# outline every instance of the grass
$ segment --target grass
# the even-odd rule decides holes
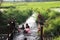
[[[60,1],[58,2],[14,2],[16,3],[10,2],[6,2],[2,3],[1,7],[2,6],[16,6],[16,9],[23,10],[32,8],[34,10],[40,9],[39,10],[43,9],[47,9],[53,7],[60,7]]]
[[[60,35],[59,37],[57,37],[53,40],[60,40]]]
[[[56,7],[60,7],[60,1],[59,2],[15,2],[14,4],[13,2],[4,2],[4,3],[3,2],[1,6],[15,6],[17,10],[18,9],[19,10],[33,9],[33,10],[38,10],[38,11],[41,11],[43,9],[44,11],[48,9],[53,7],[56,8]],[[54,27],[53,27],[54,25],[48,23],[49,25],[48,25],[49,27],[46,27],[46,29],[48,31],[54,28]],[[59,21],[58,22],[55,22],[56,21],[55,19],[53,20],[51,19],[50,22],[54,22],[57,23],[56,25],[59,23]],[[50,16],[55,16],[55,13],[54,14],[52,13],[49,14]],[[60,37],[58,37],[53,40],[59,40],[60,39]],[[45,12],[44,13],[45,14]],[[57,20],[58,20],[59,18]],[[25,12],[24,12],[25,13]],[[26,14],[25,15],[26,15]],[[51,15],[50,15],[51,14]],[[45,17],[46,17],[46,16]],[[58,17],[58,16],[57,16]],[[60,16],[59,16],[60,17]],[[54,21],[55,20],[55,21]]]

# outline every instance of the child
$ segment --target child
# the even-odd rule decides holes
[[[27,33],[31,33],[30,28],[28,24],[26,24],[26,27],[25,32]]]

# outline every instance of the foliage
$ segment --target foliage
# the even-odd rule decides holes
[[[53,7],[60,7],[60,1],[58,2],[14,2],[16,3],[8,2],[10,3],[6,2],[2,3],[1,7],[2,6],[15,6],[16,8],[16,9],[20,10],[24,10],[32,8],[34,10],[39,9],[40,11],[43,7],[43,9],[47,9]]]
[[[25,10],[21,11],[16,9],[9,8],[11,9],[7,9],[9,10],[3,12],[0,16],[0,29],[1,27],[2,32],[0,32],[1,33],[5,33],[7,30],[7,27],[8,22],[11,18],[14,19],[15,17],[16,23],[19,23],[20,24],[25,22],[28,17],[32,15],[32,10],[30,9]],[[3,32],[5,29],[6,31],[4,32]]]
[[[55,37],[55,39],[53,40],[60,40],[60,35],[59,37]]]
[[[51,36],[55,37],[60,35],[60,13],[58,12],[52,11],[48,13],[48,17],[46,21],[45,20],[44,31],[45,35],[49,35],[48,36],[52,34],[50,33],[54,34]]]
[[[16,20],[19,24],[25,22],[28,17],[32,14],[32,10],[29,9],[21,11],[16,9],[10,9],[6,12],[4,13],[7,15],[8,19],[11,18],[15,18]]]
[[[55,8],[55,7],[60,7],[60,2],[29,2],[28,4],[27,2],[23,2],[23,3],[4,3],[1,6],[15,6],[16,8],[15,9],[11,9],[11,8],[4,12],[3,12],[4,14],[0,15],[0,19],[2,17],[3,20],[1,21],[9,19],[9,18],[15,18],[17,23],[18,22],[20,24],[26,21],[26,20],[32,14],[32,10],[33,10],[37,12],[39,11],[44,17],[45,18],[45,23],[44,23],[45,25],[44,25],[44,34],[49,36],[51,34],[52,31],[52,34],[54,34],[54,36],[53,37],[59,36],[60,34],[59,33],[60,33],[60,12],[55,12],[55,11],[52,11],[50,10],[51,7],[54,7]],[[55,39],[58,40],[58,39]],[[33,9],[31,10],[31,9]],[[7,22],[7,21],[6,21]],[[7,24],[7,23],[6,24]]]

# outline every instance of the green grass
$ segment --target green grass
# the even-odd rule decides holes
[[[46,26],[44,30],[47,32],[51,33],[49,32],[58,33],[56,32],[57,29],[59,29],[60,26],[60,13],[56,13],[57,12],[51,11],[51,12],[48,12],[48,14],[47,14],[47,9],[54,7],[55,8],[55,7],[60,7],[60,1],[59,2],[15,2],[15,3],[12,3],[12,2],[4,2],[4,3],[3,2],[1,6],[15,6],[17,10],[20,10],[21,11],[21,10],[26,10],[26,12],[25,11],[23,11],[19,13],[17,12],[18,15],[21,15],[22,14],[23,16],[26,16],[26,14],[28,14],[27,16],[30,15],[28,14],[28,10],[25,9],[32,9],[37,11],[42,11],[42,14],[44,15],[44,17],[46,17],[48,21],[47,20]],[[59,40],[60,39],[60,37],[56,37],[54,40]],[[22,19],[19,19],[19,18],[22,18],[18,16],[17,17],[19,21],[22,20],[23,18]],[[13,14],[14,14],[14,11],[13,11]],[[12,13],[11,11],[10,12]],[[51,18],[49,19],[49,18]],[[13,9],[14,10],[14,9]],[[19,17],[19,18],[18,18]],[[55,29],[56,29],[56,30]],[[52,31],[51,31],[52,30]]]
[[[53,40],[60,40],[60,35],[59,37],[57,37]]]
[[[3,2],[1,6],[16,6],[16,10],[17,9],[21,10],[28,9],[32,8],[34,10],[39,9],[39,10],[43,9],[47,9],[53,7],[60,7],[60,2],[14,2],[16,3],[10,2],[4,2],[4,4]]]

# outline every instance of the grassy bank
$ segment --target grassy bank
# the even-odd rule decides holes
[[[60,2],[14,2],[16,3],[11,2],[7,3],[9,2],[5,3],[7,2],[4,3],[3,2],[1,6],[13,6],[17,7],[15,8],[20,10],[29,9],[31,8],[35,10],[37,9],[41,10],[42,9],[47,9],[53,7],[60,7]]]
[[[41,12],[41,13],[44,17],[45,18],[44,33],[47,36],[51,35],[52,32],[53,35],[52,36],[54,37],[54,40],[56,39],[56,40],[59,40],[57,38],[60,38],[60,37],[57,37],[57,36],[60,36],[60,12],[51,11],[50,8],[58,8],[59,7],[60,8],[60,2],[15,2],[15,3],[10,2],[9,3],[8,2],[6,3],[6,2],[3,3],[2,4],[1,6],[3,6],[4,7],[5,6],[6,7],[6,6],[12,6],[17,8],[13,8],[11,9],[10,7],[8,10],[3,12],[3,14],[0,16],[1,19],[3,20],[1,22],[10,18],[16,18],[17,21],[20,24],[26,21],[27,18],[32,14],[32,10]],[[3,17],[1,18],[1,16]],[[48,10],[49,9],[49,10]],[[2,19],[3,18],[3,19]],[[4,23],[4,22],[3,22]],[[2,24],[2,23],[1,24]],[[3,27],[4,28],[4,27]]]

